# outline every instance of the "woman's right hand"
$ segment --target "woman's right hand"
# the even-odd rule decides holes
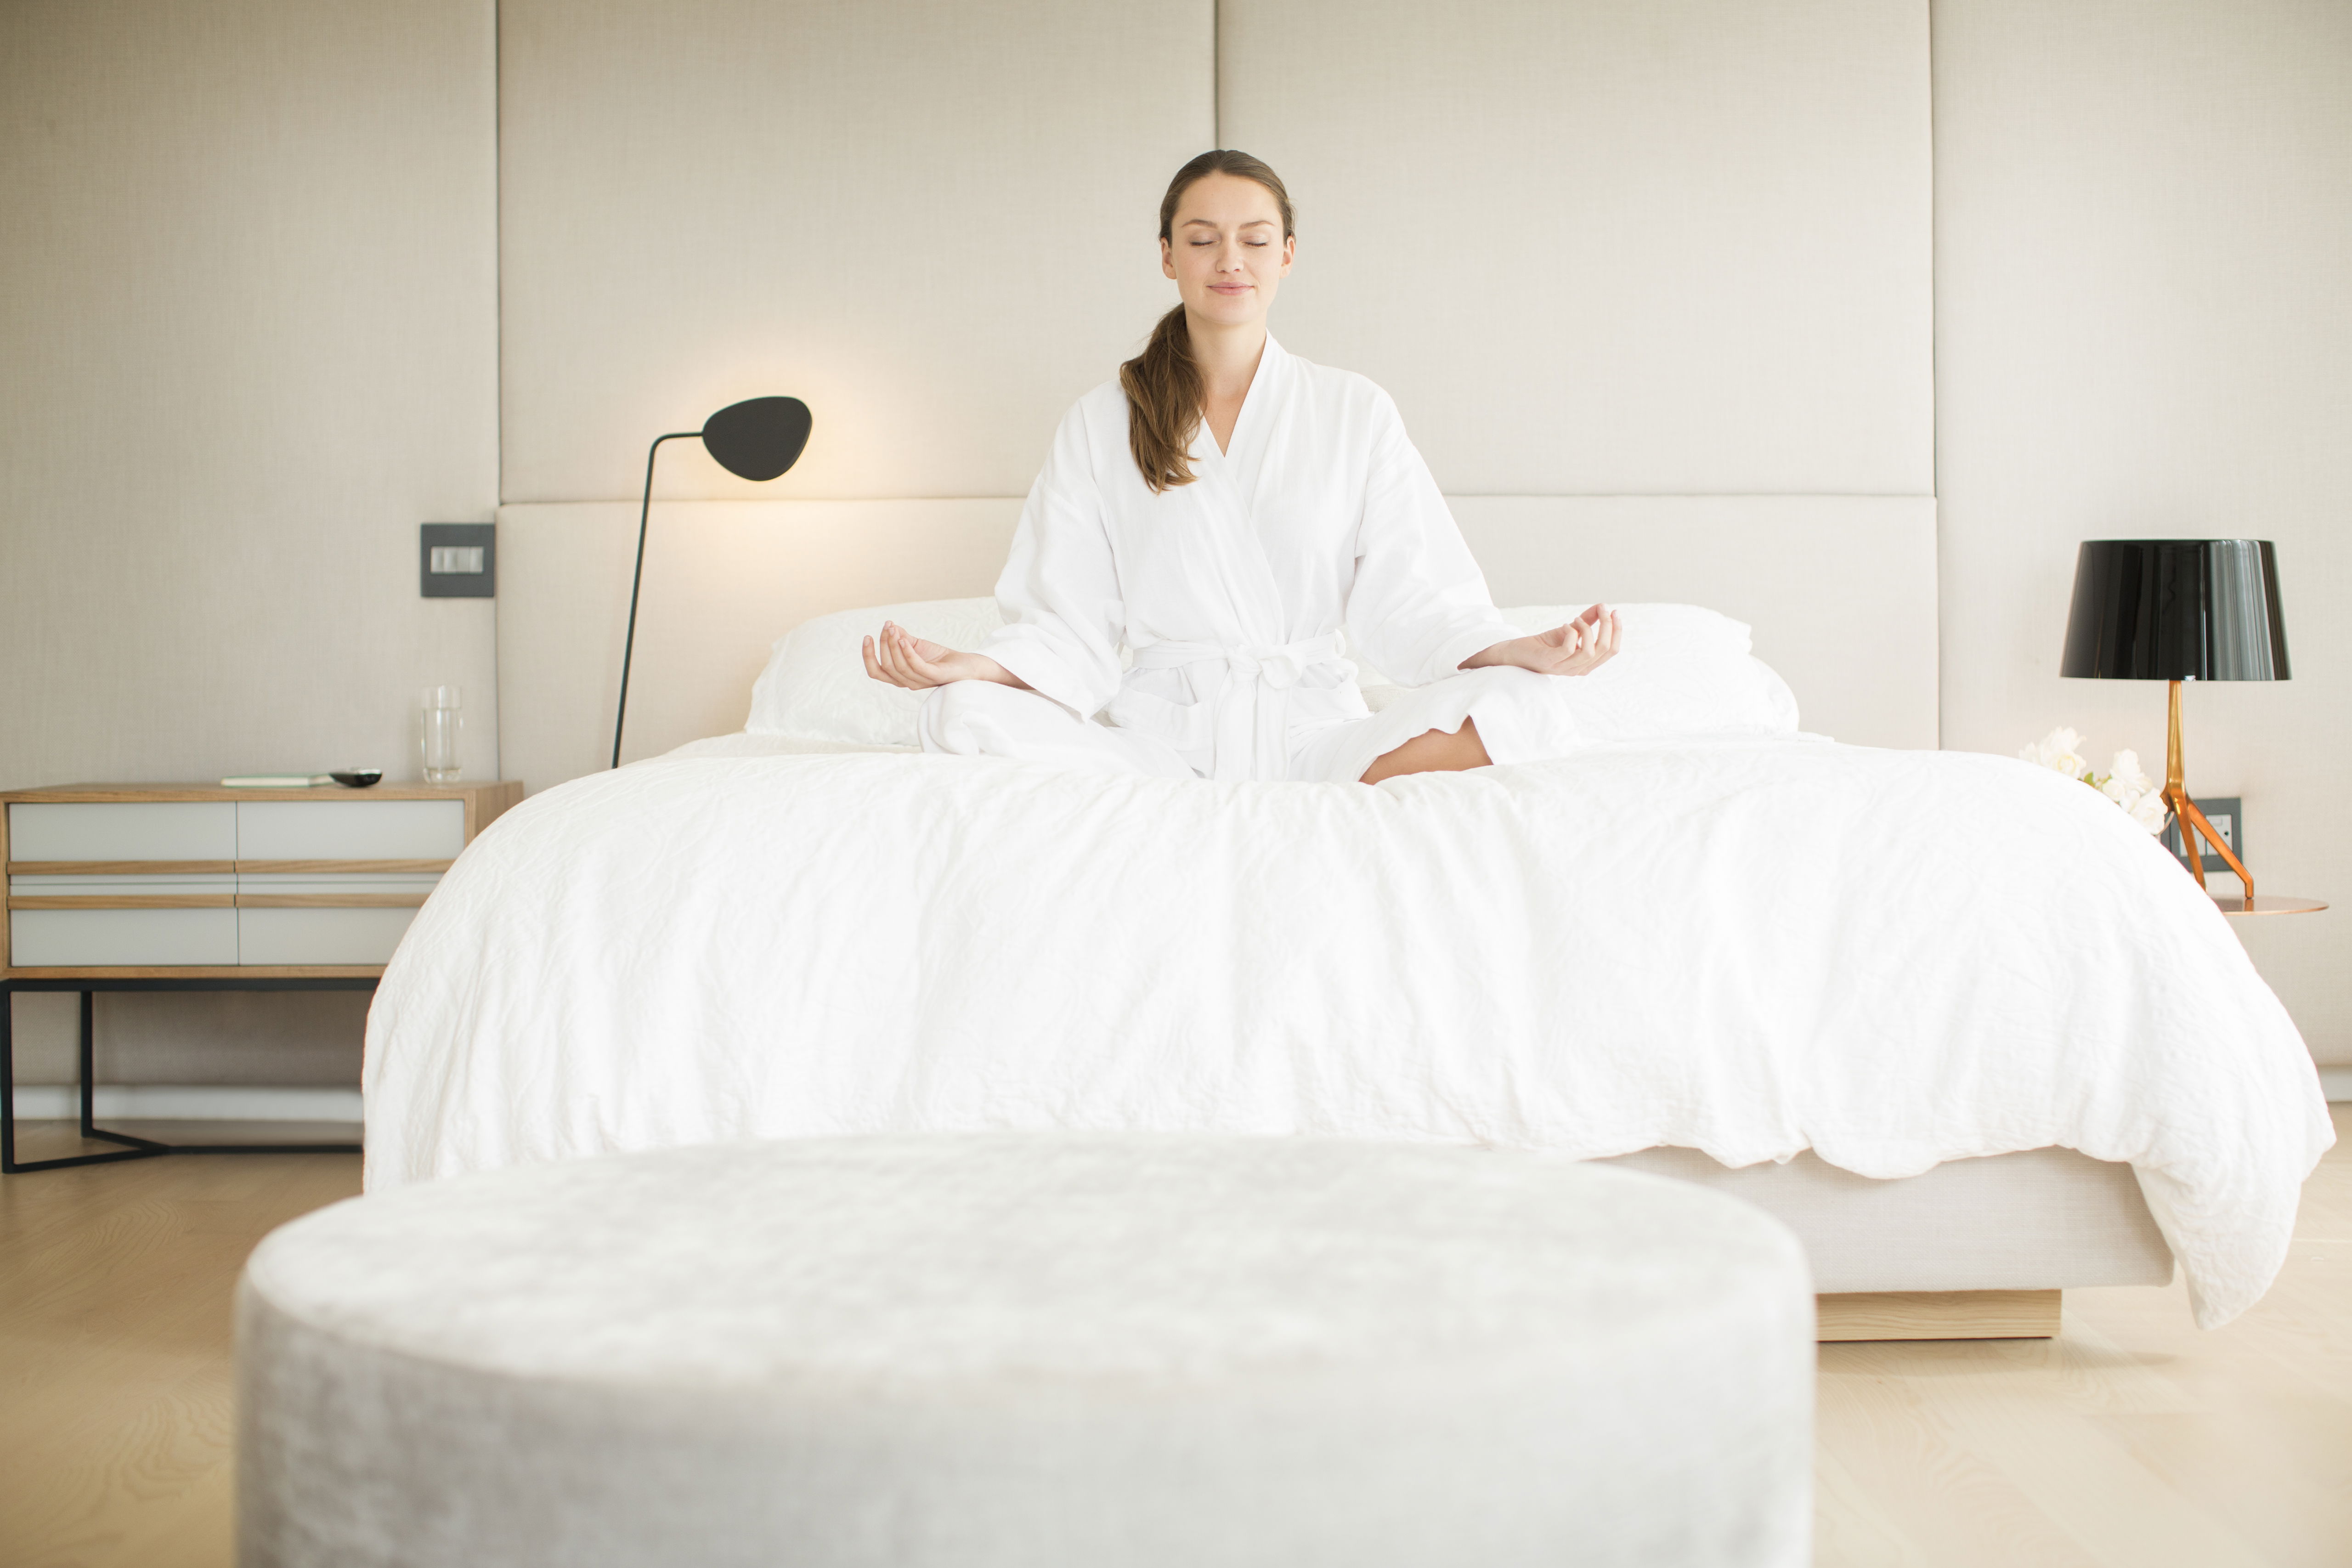
[[[980,679],[1025,689],[1026,685],[997,661],[983,655],[955,650],[916,636],[887,621],[879,634],[862,639],[862,652],[866,671],[870,678],[910,690],[921,690],[959,680]]]

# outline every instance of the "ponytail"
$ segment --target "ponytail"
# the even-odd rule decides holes
[[[1129,402],[1130,447],[1139,469],[1154,493],[1191,483],[1194,478],[1188,455],[1202,416],[1203,385],[1201,372],[1192,354],[1185,310],[1181,303],[1160,318],[1141,355],[1120,365],[1119,379]]]
[[[1158,321],[1141,354],[1120,364],[1120,384],[1129,402],[1130,450],[1147,485],[1157,494],[1194,481],[1189,453],[1202,420],[1204,388],[1201,372],[1192,353],[1185,308],[1181,302]],[[1171,239],[1173,216],[1184,190],[1209,174],[1222,173],[1255,181],[1275,195],[1286,240],[1294,235],[1293,207],[1282,181],[1267,164],[1244,152],[1219,149],[1197,155],[1179,171],[1166,191],[1160,213],[1159,235],[1163,243]]]

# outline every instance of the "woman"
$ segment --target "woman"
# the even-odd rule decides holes
[[[1586,674],[1616,652],[1618,618],[1596,605],[1573,623],[1531,637],[1501,621],[1445,504],[1387,395],[1365,378],[1291,357],[1267,334],[1266,314],[1296,254],[1292,208],[1281,180],[1255,157],[1223,149],[1191,160],[1171,183],[1159,214],[1162,268],[1181,293],[1140,354],[1066,415],[1026,504],[996,595],[1010,622],[979,651],[950,650],[887,624],[863,646],[870,677],[929,693],[919,725],[925,750],[1178,778],[1362,780],[1535,759],[1558,749],[1549,677]],[[1371,716],[1341,645],[1351,646],[1414,691]]]

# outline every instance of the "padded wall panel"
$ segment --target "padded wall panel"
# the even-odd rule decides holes
[[[1170,173],[1213,140],[1213,7],[1209,0],[894,0],[884,5],[790,0],[503,0],[500,14],[504,500],[605,500],[638,494],[647,443],[742,396],[783,392],[810,403],[815,429],[799,467],[764,489],[730,478],[698,449],[664,451],[662,494],[696,497],[1017,495],[1025,492],[1060,413],[1133,353],[1173,291],[1158,271],[1155,207]]]
[[[1857,745],[1933,748],[1939,742],[1935,503],[1931,499],[1853,497],[1534,498],[1456,497],[1453,510],[1499,605],[1664,601],[1705,605],[1751,625],[1756,653],[1787,679],[1799,700],[1801,728]]]
[[[773,641],[804,618],[857,605],[990,595],[1006,557],[1021,501],[992,500],[674,503],[656,505],[650,526],[624,759],[635,761],[701,737],[741,730],[751,689]],[[533,792],[608,765],[638,514],[635,503],[515,505],[501,509],[500,686],[508,717],[503,740],[509,770]]]
[[[1219,36],[1223,142],[1265,157],[1291,184],[1301,229],[1298,261],[1275,309],[1275,331],[1297,353],[1367,374],[1392,393],[1444,489],[1483,494],[1929,493],[1933,490],[1929,61],[1926,0],[1223,0]]]
[[[416,778],[415,689],[446,682],[468,689],[467,774],[496,774],[492,604],[418,596],[416,524],[490,518],[497,479],[495,45],[491,0],[90,1],[0,5],[0,786],[380,765],[394,779]]]

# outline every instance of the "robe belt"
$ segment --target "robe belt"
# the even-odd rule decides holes
[[[1223,665],[1223,679],[1202,699],[1179,710],[1178,732],[1162,736],[1182,752],[1213,748],[1213,778],[1249,778],[1270,766],[1268,776],[1280,777],[1287,761],[1288,693],[1308,672],[1328,665],[1339,665],[1343,679],[1354,675],[1354,667],[1340,657],[1341,636],[1337,631],[1276,647],[1234,647],[1201,642],[1160,641],[1135,650],[1135,668],[1178,668],[1213,663]]]

